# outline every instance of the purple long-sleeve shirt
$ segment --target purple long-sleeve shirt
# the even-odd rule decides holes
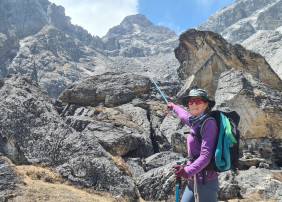
[[[189,160],[187,163],[188,167],[184,167],[189,179],[196,174],[197,178],[197,181],[202,181],[202,169],[206,167],[209,163],[214,153],[214,149],[216,144],[217,136],[217,126],[215,120],[208,120],[203,127],[202,134],[202,143],[199,143],[197,137],[190,135],[187,136],[187,141],[188,157],[195,157],[199,156],[192,164]],[[173,110],[184,123],[190,127],[190,132],[196,133],[199,124],[201,120],[198,121],[191,126],[188,121],[189,117],[192,115],[184,109],[176,105],[173,108]],[[206,181],[215,179],[218,177],[218,173],[213,170],[207,170],[205,178]]]

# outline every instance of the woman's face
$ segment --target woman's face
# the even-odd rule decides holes
[[[209,103],[208,102],[204,102],[200,104],[196,104],[195,100],[194,99],[200,98],[198,99],[203,99],[202,97],[198,96],[193,96],[192,98],[191,96],[189,100],[193,100],[192,106],[191,104],[188,104],[190,112],[192,115],[193,116],[195,117],[199,115],[203,112],[206,111],[207,108]]]

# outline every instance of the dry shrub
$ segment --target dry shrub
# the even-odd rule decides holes
[[[120,171],[129,176],[132,177],[132,175],[131,171],[130,171],[128,166],[122,158],[121,156],[114,156],[112,157],[114,161],[117,165]]]

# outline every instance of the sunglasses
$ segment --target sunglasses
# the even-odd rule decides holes
[[[202,103],[206,101],[200,98],[195,98],[197,99],[190,99],[188,102],[189,105],[192,105],[195,101],[196,105],[202,104]]]

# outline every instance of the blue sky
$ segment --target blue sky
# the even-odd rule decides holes
[[[169,28],[176,32],[177,34],[182,31],[200,24],[206,21],[210,15],[214,13],[219,9],[224,7],[236,1],[234,0],[49,0],[51,2],[64,7],[66,15],[71,17],[71,22],[81,26],[93,35],[96,35],[100,37],[104,36],[111,27],[118,25],[126,16],[139,13],[144,15],[156,25],[161,25]]]
[[[177,34],[182,31],[196,26],[206,21],[207,21],[208,17],[214,13],[218,10],[236,1],[234,0],[139,0],[139,5],[138,9],[139,13],[143,14],[150,20],[155,24],[164,25],[162,26],[168,27],[176,32]]]

